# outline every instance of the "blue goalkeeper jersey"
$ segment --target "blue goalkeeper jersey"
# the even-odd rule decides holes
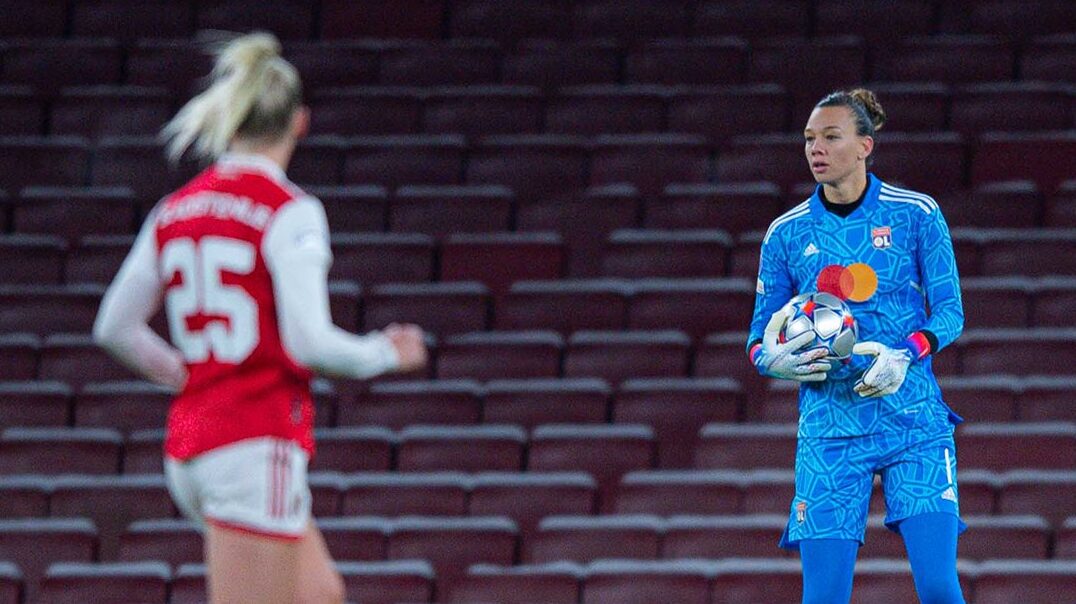
[[[772,314],[798,293],[817,291],[818,274],[827,266],[867,263],[878,276],[878,287],[873,296],[862,302],[847,301],[859,325],[859,341],[876,341],[893,348],[918,330],[929,330],[937,339],[935,353],[954,341],[962,332],[964,319],[958,274],[949,229],[937,203],[928,195],[888,185],[869,173],[869,185],[860,206],[844,219],[825,210],[818,188],[810,198],[773,220],[763,240],[756,297],[748,344],[762,339],[765,327]],[[950,431],[961,419],[946,406],[931,367],[931,356],[912,362],[902,387],[893,395],[863,399],[852,388],[875,357],[854,355],[850,363],[833,371],[824,382],[802,383],[799,393],[799,437],[842,437],[921,429],[931,433]]]

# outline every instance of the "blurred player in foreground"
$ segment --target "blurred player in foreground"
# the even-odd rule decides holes
[[[886,500],[886,526],[903,536],[919,597],[924,604],[964,602],[956,571],[957,536],[965,527],[959,516],[954,428],[962,419],[946,406],[931,368],[931,355],[953,342],[963,330],[962,301],[950,233],[937,203],[927,195],[890,185],[866,171],[875,147],[874,134],[885,123],[885,115],[873,92],[861,89],[831,93],[816,105],[805,127],[805,156],[818,186],[811,197],[774,220],[763,239],[755,308],[748,343],[749,357],[763,376],[800,381],[796,491],[780,546],[801,551],[805,602],[831,604],[850,601],[857,548],[863,543],[874,474],[881,474]],[[833,365],[823,360],[825,350],[809,348],[810,334],[781,343],[779,335],[789,314],[788,300],[799,292],[827,291],[846,300],[859,323],[859,340],[850,363]]]
[[[321,204],[294,185],[284,176],[296,144],[308,129],[309,112],[301,103],[301,85],[297,70],[280,56],[278,40],[266,33],[238,37],[218,49],[210,87],[190,101],[163,130],[174,162],[188,151],[215,164],[160,202],[147,219],[119,273],[105,295],[94,329],[95,340],[124,364],[153,381],[178,390],[169,414],[165,444],[167,485],[179,508],[205,530],[209,596],[214,603],[342,602],[344,586],[312,517],[306,467],[313,452],[313,409],[309,383],[313,372],[357,378],[422,367],[428,358],[420,328],[397,324],[362,337],[340,330],[331,323],[326,275],[331,262],[327,221]],[[174,349],[146,325],[159,308],[163,298]]]

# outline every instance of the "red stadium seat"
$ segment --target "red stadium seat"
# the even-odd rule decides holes
[[[599,559],[610,558],[651,560],[659,557],[660,542],[664,524],[658,517],[645,515],[587,516],[550,516],[540,522],[537,531],[526,545],[526,560],[533,563],[546,563],[562,560],[567,560],[584,563]]]
[[[388,194],[386,188],[375,185],[353,185],[334,187],[308,187],[307,192],[320,200],[325,209],[327,215],[330,231],[335,234],[363,232],[378,232],[386,230],[388,201]]]
[[[963,138],[957,133],[887,134],[878,147],[873,171],[887,181],[899,183],[903,186],[932,195],[963,188],[965,179],[966,152]]]
[[[308,475],[308,480],[312,497],[312,515],[316,518],[334,517],[340,514],[341,503],[344,486],[342,475],[335,472],[314,472]]]
[[[1039,80],[1059,82],[1071,82],[1076,76],[1076,34],[1068,33],[1033,38],[1028,44],[1021,55],[1019,69],[1024,78],[1031,80]]]
[[[884,108],[890,127],[899,132],[934,132],[946,130],[948,125],[952,92],[949,86],[938,82],[898,82],[872,84],[870,88],[874,91]],[[887,136],[883,133],[880,151],[884,149]]]
[[[959,343],[962,372],[967,375],[998,373],[1006,373],[1018,375],[1068,375],[1076,364],[1076,351],[1072,348],[1076,343],[1076,332],[1067,329],[1036,328],[1032,329],[982,329],[965,332]],[[1048,346],[1052,355],[1041,355],[1043,346]]]
[[[1076,559],[1076,516],[1071,516],[1065,520],[1061,528],[1058,532],[1055,548],[1055,557],[1061,559]]]
[[[951,229],[954,250],[959,274],[966,277],[982,275],[981,258],[981,248],[985,247],[987,242],[986,229],[980,229],[956,227]]]
[[[143,39],[132,44],[127,48],[126,81],[130,85],[168,88],[173,94],[181,96],[185,102],[195,90],[197,80],[209,73],[212,67],[212,57],[207,53],[201,52],[197,42],[191,40],[169,39]]]
[[[256,0],[210,0],[199,2],[195,20],[195,30],[208,29],[235,31],[268,30],[283,39],[306,39],[312,36],[314,30],[313,5],[302,0],[289,0],[264,7]]]
[[[485,330],[487,325],[487,306],[489,291],[484,285],[472,282],[456,282],[452,283],[406,284],[387,284],[373,287],[365,297],[364,322],[365,329],[380,329],[391,323],[416,323],[428,331],[441,335]]]
[[[751,183],[705,184],[688,185],[672,184],[666,187],[662,195],[645,200],[645,205],[643,226],[649,229],[721,229],[733,234],[740,234],[751,229],[765,229],[782,210],[782,201],[779,188],[772,183],[766,182]]]
[[[203,538],[201,532],[189,519],[170,519],[142,520],[131,523],[120,537],[120,545],[119,560],[133,562],[144,560],[160,560],[176,567],[183,564],[201,562],[203,558]]]
[[[288,169],[288,175],[291,180],[304,186],[316,185],[327,186],[342,184],[342,173],[347,146],[343,138],[332,136],[312,136],[299,141]]]
[[[683,604],[705,604],[710,602],[710,583],[715,574],[716,564],[710,561],[692,560],[664,561],[603,560],[589,565],[584,583],[582,603],[587,604],[597,604],[607,602],[631,603],[658,602],[675,602]]]
[[[735,332],[724,332],[710,335],[700,342],[695,352],[694,367],[694,377],[732,377],[740,382],[748,396],[765,391],[768,380],[760,376],[757,371],[749,362],[745,362],[747,338],[747,333]]]
[[[1005,35],[1016,39],[1020,39],[1040,34],[1067,32],[1073,31],[1070,25],[1076,18],[1076,12],[1071,4],[1062,0],[1034,0],[1016,5],[1000,0],[966,3],[970,12],[970,29],[974,32]]]
[[[989,133],[980,135],[971,167],[971,184],[976,185],[992,181],[1025,178],[1035,181],[1042,192],[1052,192],[1064,181],[1073,176],[1072,162],[1065,159],[1073,157],[1076,152],[1076,131],[1068,130],[1056,132],[1024,133],[1019,132]]]
[[[543,518],[557,514],[588,515],[594,512],[598,486],[593,477],[581,472],[527,472],[523,473],[485,473],[474,476],[468,498],[468,514],[472,516],[506,516],[516,522],[525,543]]]
[[[321,34],[325,39],[351,38],[441,38],[446,1],[442,0],[407,0],[388,2],[381,0],[323,0],[321,10]]]
[[[1055,193],[1047,198],[1043,220],[1043,224],[1048,227],[1076,227],[1076,180],[1069,180],[1061,184]]]
[[[475,424],[480,421],[482,405],[480,387],[474,381],[459,379],[446,379],[434,381],[407,381],[376,383],[370,386],[369,391],[355,404],[341,405],[338,415],[337,425],[378,425],[398,430],[413,424],[454,424],[458,425]]]
[[[55,563],[49,566],[41,583],[41,600],[58,604],[79,604],[89,601],[105,603],[136,602],[148,604],[164,604],[168,602],[167,596],[171,573],[169,566],[162,562],[141,561],[94,564],[70,562]]]
[[[189,38],[192,32],[193,16],[192,3],[181,2],[173,3],[148,4],[134,0],[81,0],[73,5],[71,15],[72,35],[79,37],[100,37],[117,38],[129,43],[139,38]]]
[[[902,560],[881,560],[865,560],[857,564],[857,578],[854,596],[852,601],[856,604],[869,604],[875,602],[912,602],[917,600],[914,583],[908,563]]]
[[[434,582],[435,578],[434,570],[428,562],[421,560],[401,560],[384,562],[340,563],[338,568],[343,578],[348,599],[366,604],[395,604],[399,602],[428,602],[435,590]]]
[[[504,471],[515,472],[522,468],[524,447],[526,436],[522,429],[515,426],[482,425],[450,427],[432,426],[412,426],[400,431],[400,443],[397,458],[398,469],[403,472],[455,470],[468,472],[491,471]]]
[[[623,382],[614,400],[612,417],[615,423],[631,423],[649,425],[654,429],[658,440],[658,468],[690,468],[699,430],[707,422],[733,422],[739,419],[744,396],[737,382],[727,379],[699,379],[667,378],[663,379],[633,379]]]
[[[681,0],[664,3],[659,6],[644,0],[616,1],[607,0],[588,0],[574,3],[574,13],[572,19],[572,33],[577,39],[612,38],[622,42],[640,41],[654,38],[669,37],[683,37],[687,32],[689,20],[688,3]]]
[[[662,557],[668,559],[754,557],[774,557],[774,538],[783,532],[788,521],[787,515],[768,515],[730,516],[674,516],[668,519],[662,543]]]
[[[78,240],[68,255],[65,267],[65,281],[70,284],[90,284],[107,285],[113,280],[132,248],[136,236],[130,235],[88,235]]]
[[[116,429],[126,433],[135,430],[158,428],[166,424],[168,410],[174,397],[174,393],[163,387],[145,382],[106,382],[86,385],[75,397],[74,416],[74,425],[81,427],[107,427]]]
[[[1041,278],[1032,284],[1032,324],[1038,327],[1054,326],[1059,327],[1069,327],[1076,326],[1076,321],[1071,314],[1071,310],[1076,302],[1076,280],[1070,276]]]
[[[713,604],[732,604],[753,601],[793,602],[800,597],[802,587],[800,563],[796,561],[775,559],[729,559],[718,563],[712,587]]]
[[[36,335],[21,333],[4,333],[0,331],[0,350],[3,354],[4,363],[0,365],[0,378],[7,380],[32,380],[38,377],[37,372],[41,341]],[[9,326],[5,331],[11,332],[14,326]]]
[[[742,83],[745,79],[747,51],[747,44],[740,38],[710,38],[699,40],[665,40],[649,42],[628,52],[625,58],[625,80],[630,83],[673,85],[722,85]]]
[[[100,428],[31,428],[11,427],[0,432],[0,474],[8,475],[15,474],[96,474],[105,475],[118,473],[120,456],[123,439],[117,431]]]
[[[727,424],[713,423],[704,426],[699,434],[699,444],[696,449],[695,466],[701,469],[733,469],[784,468],[793,466],[795,454],[797,425],[741,424]]]
[[[951,119],[951,129],[970,136],[989,131],[1016,131],[1061,130],[1071,127],[1072,123],[1070,117],[1072,99],[1069,91],[1062,85],[1038,82],[973,84],[959,89],[954,96]]]
[[[386,471],[390,469],[393,449],[397,442],[397,438],[390,430],[377,426],[352,427],[322,428],[314,430],[318,449],[310,465],[310,471],[331,470],[345,472],[370,471]]]
[[[500,50],[497,44],[491,40],[453,40],[433,42],[387,42],[380,54],[379,83],[385,85],[426,86],[492,84],[497,82],[500,62]]]
[[[795,475],[793,470],[772,469],[770,470],[754,470],[747,473],[743,479],[743,500],[742,504],[743,512],[749,514],[788,514],[792,499],[795,493]]]
[[[32,7],[16,0],[8,0],[3,3],[2,7],[7,17],[0,25],[0,37],[7,38],[15,36],[24,37],[45,37],[58,38],[64,35],[68,4],[62,0],[47,0]]]
[[[904,37],[933,31],[935,7],[931,0],[899,0],[895,2],[891,0],[820,0],[816,6],[815,23],[815,33],[822,35],[842,34],[851,31],[861,32],[868,37],[870,42],[889,43]],[[885,22],[886,27],[863,27],[863,23],[880,23]]]
[[[810,175],[804,154],[802,136],[783,133],[734,136],[727,145],[719,149],[717,160],[717,179],[722,182],[746,182],[769,181],[785,188],[810,180]],[[766,222],[772,221],[777,215],[766,215]]]
[[[434,244],[429,236],[409,233],[348,233],[332,235],[332,244],[334,260],[330,275],[330,279],[343,279],[357,281],[365,286],[387,283],[421,283],[431,280],[433,273]]]
[[[715,143],[721,143],[734,136],[749,133],[772,133],[784,130],[788,121],[788,96],[784,88],[776,84],[757,84],[748,86],[726,86],[679,88],[673,90],[668,100],[668,130],[675,132],[684,132],[706,136]],[[721,115],[721,119],[713,118]]]
[[[0,424],[8,426],[35,427],[56,427],[68,425],[71,412],[72,389],[60,382],[38,381],[0,381]],[[0,346],[5,362],[12,360],[18,353]],[[9,352],[14,353],[8,357]]]
[[[689,279],[679,280],[657,279],[646,279],[635,282],[633,294],[630,298],[628,316],[628,327],[632,329],[681,329],[696,338],[714,332],[740,328],[749,323],[754,302],[754,289],[751,283],[744,279]]]
[[[4,562],[0,564],[0,603],[7,604],[18,604],[21,600],[23,581],[21,572],[15,564],[8,562]]]
[[[975,603],[980,604],[1005,604],[1013,602],[1020,602],[1024,604],[1051,604],[1076,598],[1076,562],[1066,560],[1038,561],[1025,561],[1021,560],[1005,561],[985,561],[979,566],[975,583]]]
[[[684,183],[707,182],[710,169],[709,153],[704,138],[695,135],[673,134],[633,134],[600,136],[595,139],[591,166],[590,185],[601,185],[626,182],[635,185],[643,195],[660,194],[666,185],[673,182]]]
[[[170,594],[170,604],[202,604],[208,601],[206,581],[206,570],[204,564],[184,564],[176,568],[171,585]]]
[[[621,476],[630,471],[652,468],[655,460],[655,440],[653,430],[646,426],[636,425],[579,425],[553,424],[536,427],[532,433],[527,467],[529,471],[580,471],[589,472],[599,484],[599,509],[605,513],[613,510],[613,494]]]
[[[622,86],[609,84],[584,86],[559,90],[548,102],[545,118],[545,127],[550,132],[566,134],[594,135],[603,134],[626,134],[636,132],[658,132],[662,130],[665,114],[665,95],[663,90],[648,86]]]
[[[28,86],[0,85],[0,136],[34,136],[43,134],[46,112],[46,107],[44,101],[34,95],[33,88]]]
[[[601,274],[603,252],[608,236],[617,229],[637,227],[641,204],[641,196],[637,188],[630,184],[615,184],[588,188],[566,204],[535,204],[528,208],[522,208],[518,216],[520,229],[551,228],[560,231],[565,238],[569,254],[567,271],[569,276],[577,278],[597,276]]]
[[[692,29],[693,36],[720,36],[731,35],[746,38],[753,41],[758,38],[778,36],[785,36],[803,38],[807,37],[811,10],[810,6],[796,0],[705,0],[696,7]]]
[[[0,277],[0,283],[7,285],[33,284],[52,285],[58,284],[62,281],[63,265],[67,250],[67,245],[62,239],[53,236],[41,235],[11,234],[13,235],[0,235],[0,264],[7,269]]]
[[[495,86],[484,86],[436,88],[427,91],[423,123],[426,131],[433,133],[456,133],[471,137],[502,134],[518,134],[537,133],[542,130],[544,105],[539,89],[532,87],[499,85]]]
[[[603,273],[608,276],[630,278],[661,277],[680,278],[703,277],[723,277],[726,272],[727,253],[732,246],[732,239],[726,232],[718,230],[688,230],[666,231],[621,229],[613,232],[609,237],[603,260]]]
[[[879,48],[880,55],[875,63],[874,75],[876,79],[887,81],[938,81],[948,83],[969,83],[1013,80],[1015,64],[1013,49],[1003,39],[987,36],[959,35],[939,35],[935,36],[910,36],[895,44]]]
[[[483,418],[485,422],[515,424],[529,430],[538,425],[559,422],[578,424],[587,423],[605,423],[612,389],[602,379],[570,379],[493,380],[487,383],[484,396]]]
[[[995,183],[988,183],[975,188],[969,198],[966,192],[955,193],[949,198],[943,198],[941,204],[947,222],[952,225],[979,227],[992,227],[998,225],[1005,225],[1011,228],[1032,228],[1040,225],[1043,213],[1043,202],[1042,195],[1035,183],[1030,181],[1003,181]]]
[[[165,432],[163,428],[156,429],[138,430],[129,434],[126,440],[123,453],[123,466],[124,474],[160,474],[164,472],[163,447]]]
[[[463,37],[492,38],[507,42],[511,42],[533,38],[559,38],[565,35],[564,24],[569,23],[571,16],[571,3],[563,0],[557,0],[509,6],[496,0],[464,0],[453,2],[449,25],[451,37]]]
[[[681,331],[665,331],[636,331],[614,332],[583,331],[574,333],[568,340],[568,347],[564,361],[564,377],[598,377],[614,385],[632,378],[664,377],[671,378],[688,376],[690,338]]]
[[[175,509],[166,488],[163,475],[130,475],[126,476],[60,476],[54,481],[55,488],[50,499],[50,514],[55,517],[87,517],[92,519],[100,532],[99,560],[115,560],[119,551],[119,537],[128,525],[135,520],[174,517]]]
[[[85,235],[123,235],[134,233],[137,203],[133,191],[126,187],[92,188],[71,188],[32,187],[24,189],[13,201],[13,221],[16,232],[58,235],[73,243]]]
[[[798,404],[799,384],[790,380],[765,380],[764,391],[760,395],[749,399],[745,407],[744,417],[747,422],[770,423],[790,423],[798,420]]]
[[[485,601],[492,597],[503,603],[522,604],[529,602],[541,602],[551,604],[574,604],[579,601],[580,585],[584,571],[580,565],[563,561],[549,564],[512,566],[472,565],[465,576],[456,580],[450,592],[448,602],[468,603]]]
[[[346,88],[330,88],[318,91],[313,96],[311,108],[311,132],[324,135],[389,135],[416,134],[421,130],[423,106],[421,93],[418,89],[395,87],[350,87]],[[345,70],[353,73],[355,59],[350,57],[340,65],[352,68]],[[370,48],[360,47],[354,50],[364,54],[370,53]],[[376,68],[376,63],[370,67],[371,72]],[[376,55],[372,55],[372,60],[376,60]]]
[[[862,38],[855,36],[837,36],[808,39],[790,39],[781,37],[758,42],[752,45],[748,69],[748,81],[762,83],[778,83],[793,94],[793,124],[805,123],[811,108],[823,95],[835,89],[846,88],[864,81],[866,73],[866,49]]]
[[[731,514],[740,512],[742,472],[716,471],[663,471],[632,471],[623,477],[617,490],[615,510],[619,514],[648,513],[666,516],[676,514],[708,515]]]
[[[1076,424],[1059,422],[1047,423],[998,424],[979,423],[963,427],[957,437],[960,444],[961,462],[964,466],[998,471],[1016,469],[1068,469],[1076,467]]]
[[[324,536],[327,546],[332,557],[337,560],[356,561],[378,561],[384,559],[388,533],[392,527],[390,521],[382,518],[364,517],[343,517],[339,518],[322,518],[317,521],[318,527]]]
[[[17,191],[27,186],[85,186],[89,171],[89,148],[86,140],[75,137],[66,137],[6,136],[0,138],[0,164],[11,166],[20,166],[20,170],[6,170],[0,173],[0,187],[12,191]]]
[[[126,186],[133,190],[137,199],[152,202],[183,184],[197,173],[197,166],[189,162],[181,163],[177,169],[166,158],[163,145],[152,137],[106,137],[97,143],[94,150],[94,159],[91,184],[98,187]],[[63,183],[70,185],[83,185],[80,177],[77,182]]]
[[[37,595],[39,582],[49,564],[62,561],[79,562],[89,562],[96,559],[98,536],[94,523],[84,518],[61,519],[32,519],[0,520],[0,558],[13,562],[20,568],[25,585],[27,601],[38,601],[33,598]]]
[[[58,36],[52,39],[31,40],[23,38],[8,43],[4,55],[4,68],[3,75],[5,83],[33,86],[39,93],[54,96],[64,87],[86,85],[112,85],[120,83],[122,70],[122,52],[120,46],[114,39],[63,39]]]
[[[1026,327],[1030,325],[1031,301],[1030,280],[1022,277],[973,277],[960,280],[965,314],[965,324],[967,328],[1011,328]]]
[[[342,510],[343,515],[361,515],[395,517],[415,515],[426,516],[466,516],[467,486],[465,474],[443,472],[438,473],[387,473],[353,474],[345,477]],[[369,555],[365,557],[341,559],[380,559]]]
[[[513,201],[512,192],[505,187],[496,185],[478,186],[405,186],[398,189],[390,201],[389,212],[389,225],[391,230],[398,232],[418,232],[442,239],[453,233],[498,232],[509,230]]]
[[[884,513],[872,510],[872,514],[868,519],[867,527],[864,538],[865,542],[860,549],[860,558],[875,559],[897,559],[907,557],[906,548],[900,535],[890,530],[884,523]],[[958,545],[960,557],[964,557],[964,540],[963,535]],[[872,502],[881,496],[879,493],[872,493]],[[967,518],[966,513],[962,508],[963,518]],[[786,515],[785,522],[789,521]]]
[[[1072,405],[1076,397],[1076,379],[1070,376],[1027,377],[1023,382],[1017,401],[1019,412],[1019,420],[1039,422],[1046,421],[1076,421],[1076,405]]]
[[[555,279],[561,277],[564,271],[566,250],[560,236],[555,233],[491,233],[487,234],[451,234],[441,247],[441,279],[445,281],[477,281],[485,284],[495,295],[507,292],[513,282],[522,280]],[[470,229],[461,228],[456,230],[465,231]]]
[[[111,357],[93,342],[91,336],[78,334],[58,334],[46,337],[41,350],[41,358],[39,376],[43,379],[62,381],[76,387],[95,382],[130,380],[137,379],[133,373]]]
[[[82,87],[65,89],[52,107],[50,130],[53,134],[83,136],[93,140],[112,135],[155,135],[171,116],[172,101],[166,90],[124,86],[120,87]]]
[[[304,88],[319,93],[324,90],[342,87],[363,86],[375,83],[377,78],[378,52],[382,47],[376,41],[364,40],[322,40],[307,42],[288,42],[284,49],[283,57],[293,64],[302,76]],[[376,115],[367,107],[356,104],[351,107],[355,113],[370,117],[376,121]],[[341,134],[350,134],[332,129],[328,133]],[[317,118],[317,109],[311,117]],[[390,132],[363,132],[370,134]]]
[[[503,72],[504,82],[512,84],[537,86],[547,90],[553,90],[573,86],[599,84],[615,84],[618,79],[618,53],[615,43],[605,40],[589,40],[572,43],[538,39],[521,41],[515,50],[504,57]],[[512,23],[519,22],[519,13],[527,8],[544,4],[530,3],[511,7]]]
[[[612,280],[570,280],[566,281],[523,281],[514,283],[505,297],[499,301],[495,313],[495,328],[504,330],[549,329],[566,333],[586,329],[622,329],[625,325],[628,289],[623,282]]]
[[[559,376],[564,340],[555,332],[537,332],[481,332],[448,337],[439,348],[438,354],[437,373],[440,378],[470,378],[484,381],[496,379],[550,378]]]
[[[1012,422],[1020,418],[1018,402],[1019,393],[1023,390],[1023,385],[1018,379],[1007,376],[987,375],[975,376],[947,376],[939,378],[939,385],[945,402],[961,416],[975,422]],[[962,284],[966,289],[967,279]]]
[[[1076,472],[1071,471],[1071,464],[1060,470],[1031,470],[1011,471],[1004,474],[1000,480],[997,512],[1001,514],[1034,514],[1044,517],[1054,526],[1061,524],[1076,504]],[[1053,458],[1053,451],[1045,454],[1041,459]]]
[[[466,182],[470,184],[494,184],[507,186],[514,192],[521,206],[518,221],[520,230],[547,230],[558,225],[529,219],[525,210],[526,205],[540,201],[566,201],[586,187],[589,156],[582,138],[557,135],[506,135],[483,138],[468,155]]]
[[[506,565],[514,562],[518,536],[518,529],[512,521],[500,517],[464,518],[407,517],[394,521],[388,542],[387,556],[389,560],[427,559],[437,571],[438,587],[449,585],[451,578],[463,575],[470,564],[483,563]]]
[[[964,519],[968,525],[968,531],[960,537],[959,554],[961,558],[978,560],[1010,558],[1023,559],[1045,559],[1049,557],[1053,533],[1048,523],[1039,516],[968,516],[964,515]]]
[[[343,169],[343,184],[377,184],[389,187],[398,187],[404,185],[447,185],[459,183],[463,170],[464,142],[458,135],[401,135],[380,137],[358,137],[347,139]],[[308,182],[298,178],[298,182]]]

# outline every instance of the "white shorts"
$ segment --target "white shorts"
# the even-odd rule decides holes
[[[249,439],[214,449],[186,461],[165,458],[165,472],[169,492],[183,514],[203,529],[207,523],[266,537],[290,540],[299,539],[304,535],[311,513],[311,496],[307,480],[308,455],[297,443],[273,437]]]

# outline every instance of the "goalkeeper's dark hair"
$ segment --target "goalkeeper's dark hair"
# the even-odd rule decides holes
[[[873,91],[863,88],[858,88],[846,91],[836,91],[827,95],[816,104],[816,108],[839,106],[848,107],[852,112],[856,126],[856,131],[859,136],[867,136],[874,137],[877,131],[881,130],[886,123],[887,117],[885,112]],[[868,157],[867,163],[868,167],[872,161],[873,157]]]

